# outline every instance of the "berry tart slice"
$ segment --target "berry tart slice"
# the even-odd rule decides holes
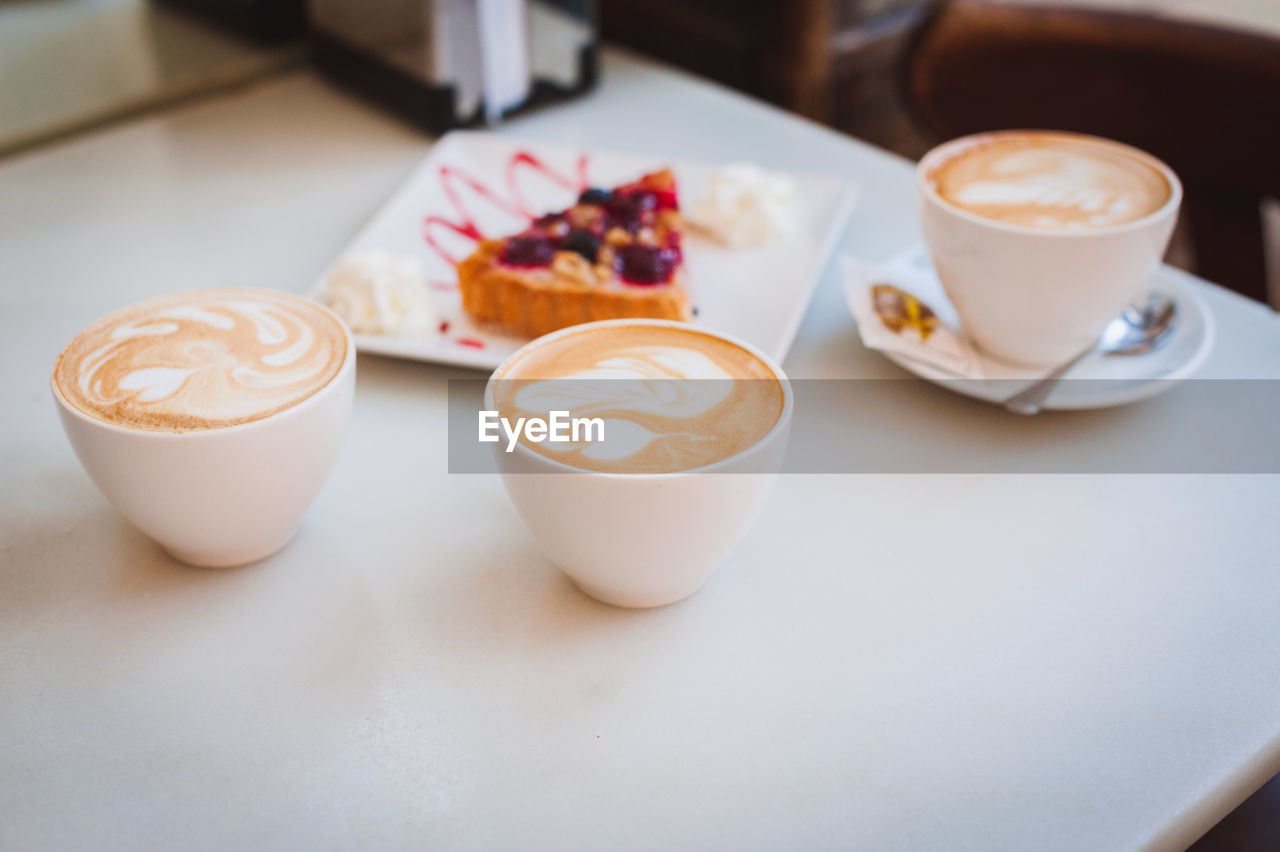
[[[574,207],[537,218],[526,231],[506,238],[485,240],[457,268],[464,309],[478,321],[514,335],[534,337],[577,323],[624,317],[662,318],[687,321],[692,318],[681,249],[683,226],[673,173],[664,169],[612,190],[590,188],[582,193]]]

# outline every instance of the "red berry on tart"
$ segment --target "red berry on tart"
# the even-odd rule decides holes
[[[476,320],[514,335],[534,337],[577,323],[621,317],[648,317],[688,321],[692,314],[686,284],[681,244],[684,225],[679,209],[675,177],[665,169],[611,190],[592,188],[582,192],[575,206],[537,218],[524,232],[508,237],[482,241],[473,253],[459,264],[458,275],[464,309]]]

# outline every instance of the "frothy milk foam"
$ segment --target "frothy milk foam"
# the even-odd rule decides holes
[[[109,315],[84,330],[62,352],[54,368],[54,383],[64,399],[83,413],[110,424],[152,431],[182,432],[220,428],[259,420],[303,402],[336,377],[347,356],[347,338],[340,324],[326,311],[299,297],[269,291],[228,289],[191,292],[151,300]]]
[[[545,416],[552,411],[570,411],[574,416],[600,418],[604,424],[604,442],[534,443],[522,437],[521,444],[538,453],[577,468],[614,473],[660,473],[687,470],[715,463],[751,447],[767,435],[779,420],[785,403],[782,386],[770,368],[752,353],[726,340],[691,329],[639,324],[615,325],[572,332],[529,350],[499,374],[494,386],[495,404],[502,417]]]
[[[1013,131],[976,136],[973,142],[938,163],[925,176],[939,197],[955,206],[982,217],[1007,224],[1044,229],[1088,229],[1105,228],[1141,219],[1161,209],[1171,197],[1172,189],[1164,174],[1139,152],[1119,143],[1066,133]]]

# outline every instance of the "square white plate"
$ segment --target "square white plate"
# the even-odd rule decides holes
[[[571,206],[582,182],[607,188],[664,167],[674,169],[683,206],[687,209],[698,199],[715,165],[679,162],[521,142],[481,132],[453,132],[442,137],[414,173],[339,256],[378,249],[419,257],[445,330],[417,336],[355,335],[358,351],[492,370],[525,341],[476,327],[462,311],[454,263],[472,251],[476,235],[493,238],[526,228],[530,217]],[[844,226],[854,200],[854,187],[845,180],[794,175],[797,227],[787,238],[759,248],[728,249],[695,232],[687,233],[684,246],[689,288],[697,314],[693,323],[740,337],[781,361],[787,353],[819,277]],[[323,300],[326,273],[307,291],[310,297]]]

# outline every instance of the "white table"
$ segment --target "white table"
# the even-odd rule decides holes
[[[294,542],[275,558],[246,569],[207,571],[177,566],[117,516],[81,471],[58,427],[46,380],[58,348],[93,317],[166,290],[232,284],[301,290],[420,158],[428,144],[398,124],[300,73],[0,164],[0,450],[0,848],[831,848],[1036,849],[1177,848],[1189,842],[1280,768],[1280,479],[1273,476],[784,476],[760,525],[704,591],[680,605],[645,613],[610,609],[578,594],[536,550],[494,478],[445,474],[445,379],[465,372],[363,357],[353,424],[340,461]],[[512,135],[691,159],[739,160],[856,178],[864,192],[841,248],[875,260],[916,240],[908,163],[679,74],[609,54],[602,89],[587,99],[512,122]],[[829,270],[785,366],[795,378],[901,376],[900,370],[860,346]],[[1280,377],[1280,323],[1267,309],[1207,287],[1221,335],[1205,375]],[[937,437],[985,408],[922,388]],[[1177,416],[1176,391],[1160,403]]]
[[[0,142],[0,154],[135,112],[221,87],[230,87],[302,61],[304,44],[259,45],[149,0],[94,0],[90,2],[46,2],[0,3]]]

